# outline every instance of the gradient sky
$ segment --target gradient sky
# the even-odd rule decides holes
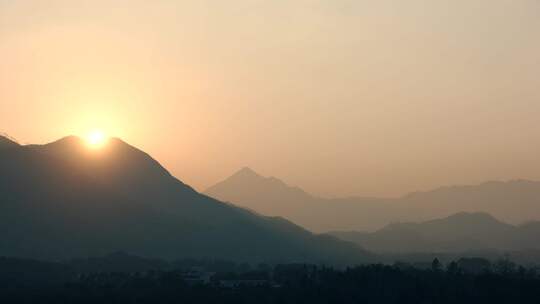
[[[314,193],[327,196],[362,195],[393,196],[443,185],[477,183],[487,180],[524,178],[540,179],[540,0],[306,0],[152,1],[0,0],[0,129],[24,143],[47,143],[68,134],[82,135],[97,127],[152,154],[178,177],[201,191],[245,165],[265,175],[274,175]]]

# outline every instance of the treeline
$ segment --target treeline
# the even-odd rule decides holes
[[[77,272],[70,265],[10,259],[0,259],[0,302],[5,303],[224,303],[428,303],[540,303],[540,271],[533,267],[521,267],[508,260],[500,260],[493,263],[483,259],[461,259],[443,265],[436,259],[422,269],[406,263],[366,265],[340,269],[322,266],[304,264],[241,266],[230,263],[217,262],[214,266],[232,271],[214,272],[203,269],[200,261],[184,261],[184,266],[193,268],[194,263],[198,270],[174,269],[127,272]]]

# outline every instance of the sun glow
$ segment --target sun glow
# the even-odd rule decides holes
[[[89,147],[96,148],[102,147],[106,142],[107,141],[107,137],[103,131],[99,130],[93,130],[86,136],[86,140]]]

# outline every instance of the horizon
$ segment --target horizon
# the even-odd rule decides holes
[[[266,179],[275,179],[284,183],[289,187],[293,188],[297,188],[305,192],[309,195],[319,198],[330,199],[365,198],[384,199],[397,199],[406,197],[414,194],[425,193],[447,189],[468,187],[481,186],[492,183],[502,183],[539,182],[539,180],[519,178],[515,179],[487,180],[478,183],[464,184],[452,184],[435,186],[435,188],[411,190],[400,195],[392,196],[369,196],[358,194],[360,195],[338,196],[321,196],[307,191],[300,185],[291,184],[279,177],[271,174],[269,175],[263,175],[258,170],[248,166],[243,166],[232,172],[224,178],[214,183],[203,189],[199,189],[188,183],[186,183],[194,188],[198,192],[203,193],[215,185],[227,180],[243,170],[248,169],[259,177]],[[22,143],[8,134],[0,131],[0,137],[4,137],[22,146],[41,145],[45,145],[57,142],[69,138],[75,138],[87,144],[92,139],[88,139],[88,135],[84,136],[74,134],[66,135],[52,141],[41,143]],[[134,146],[120,137],[110,136],[106,136],[104,140],[114,139],[118,140],[139,150],[146,153],[145,151],[138,147]],[[163,167],[175,177],[181,181],[183,181],[182,176],[176,175],[165,166]],[[154,158],[158,163],[162,164],[160,160],[150,155],[150,157]],[[90,148],[92,149],[102,149],[101,143],[99,148]]]
[[[236,0],[220,3],[184,1],[79,1],[55,0],[46,4],[38,0],[20,2],[0,0],[0,89],[0,129],[25,142],[45,143],[68,133],[83,136],[95,129],[124,139],[155,156],[175,174],[198,189],[205,189],[246,164],[267,175],[272,174],[319,196],[341,197],[354,195],[391,197],[443,185],[474,184],[489,180],[526,179],[540,180],[540,167],[535,151],[539,151],[540,109],[537,73],[540,68],[540,5],[538,1],[487,0],[440,2],[421,0],[405,1],[258,1]]]
[[[540,0],[78,0],[0,0],[0,303],[206,303],[308,304],[349,303],[405,304],[409,303],[540,304]]]

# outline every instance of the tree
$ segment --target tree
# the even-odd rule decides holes
[[[441,269],[441,263],[438,258],[435,258],[433,261],[431,266],[433,271],[440,271]]]
[[[494,267],[496,272],[500,274],[507,275],[515,272],[517,267],[515,263],[511,261],[508,255],[505,255],[505,257],[496,261]]]
[[[453,261],[447,265],[447,273],[454,275],[458,274],[459,272],[459,267],[457,263],[458,262]]]

